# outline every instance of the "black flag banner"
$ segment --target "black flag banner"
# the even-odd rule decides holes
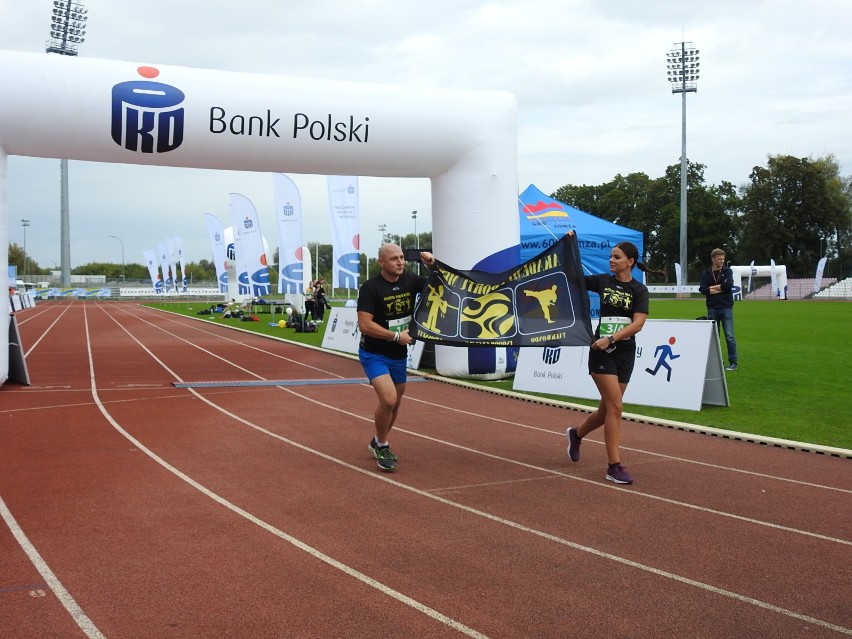
[[[588,294],[583,277],[576,234],[565,236],[552,246],[527,262],[502,273],[457,270],[437,260],[430,272],[426,286],[415,307],[412,335],[417,339],[451,346],[588,346],[592,341]]]

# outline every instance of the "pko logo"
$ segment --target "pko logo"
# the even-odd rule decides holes
[[[286,204],[282,207],[282,212],[285,217],[290,217],[294,215],[295,211],[294,207],[290,203]]]
[[[250,230],[252,229],[254,225],[252,220],[250,218],[246,217],[243,222],[243,225],[245,229]]]
[[[117,144],[131,151],[145,153],[163,153],[171,151],[179,147],[183,141],[184,129],[184,108],[179,106],[184,101],[185,93],[174,87],[166,84],[149,81],[159,75],[159,70],[152,67],[142,66],[137,69],[139,75],[149,80],[128,81],[114,85],[112,92],[111,137]]]
[[[558,347],[554,348],[548,347],[544,347],[542,354],[542,361],[549,365],[554,365],[559,361],[561,352],[561,348]]]

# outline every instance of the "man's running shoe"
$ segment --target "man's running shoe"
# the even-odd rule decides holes
[[[392,472],[396,470],[396,463],[393,459],[393,455],[388,446],[381,446],[376,448],[375,457],[376,455],[377,464],[380,469],[387,472]]]
[[[633,484],[633,478],[620,463],[616,465],[609,467],[607,472],[606,479],[617,484]]]
[[[581,438],[578,436],[575,428],[569,428],[566,432],[568,442],[568,446],[567,450],[569,458],[574,462],[580,461],[580,450]]]
[[[375,438],[370,440],[368,448],[373,455],[376,456],[376,448],[378,447]],[[393,461],[397,463],[398,459],[397,456],[393,453],[389,446],[385,446],[390,452],[390,456]]]

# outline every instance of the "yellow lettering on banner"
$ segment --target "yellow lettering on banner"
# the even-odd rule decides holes
[[[468,279],[464,279],[461,283],[460,289],[468,292],[474,295],[485,295],[490,293],[497,289],[499,285],[489,285],[478,283]]]
[[[553,341],[565,338],[567,334],[564,332],[557,333],[537,336],[529,338],[529,343],[536,343],[548,341]]]
[[[457,274],[451,273],[441,270],[440,272],[443,276],[446,283],[450,286],[455,286],[455,283],[458,281],[459,277]]]
[[[551,270],[549,269],[557,268],[559,265],[558,255],[555,253],[548,255],[545,259],[543,268],[546,270]]]

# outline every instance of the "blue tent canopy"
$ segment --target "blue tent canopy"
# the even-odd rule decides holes
[[[641,258],[643,251],[643,238],[642,233],[602,219],[547,196],[534,185],[530,185],[519,197],[520,231],[521,235],[520,262],[526,261],[555,243],[571,229],[577,234],[584,273],[609,273],[609,259],[611,248],[621,241],[628,241],[637,246]],[[642,281],[642,273],[636,269],[633,276]]]
[[[609,258],[612,246],[626,240],[636,245],[640,258],[643,254],[643,237],[642,233],[602,219],[547,196],[531,184],[519,197],[520,233],[520,261],[525,262],[555,243],[569,231],[573,230],[577,235],[584,274],[609,273]],[[597,294],[590,294],[593,319],[599,315],[599,300]],[[645,281],[640,269],[634,269],[633,276],[640,281]]]

